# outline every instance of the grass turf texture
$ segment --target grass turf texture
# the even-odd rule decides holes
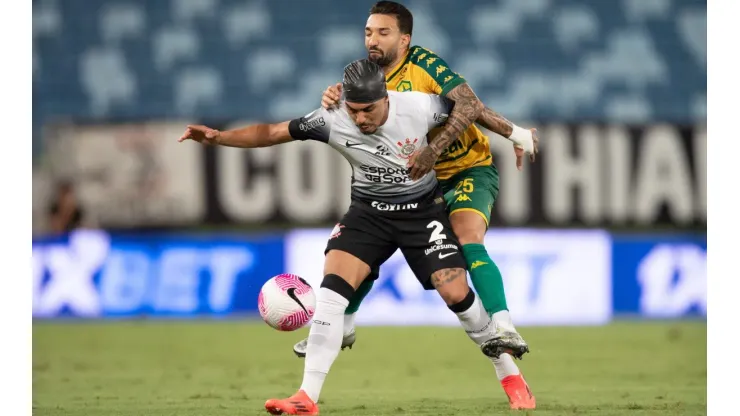
[[[259,322],[140,322],[102,323],[35,323],[33,327],[33,414],[38,416],[127,415],[165,416],[266,415],[263,405],[267,398],[288,396],[296,391],[301,381],[304,361],[293,356],[292,345],[307,334],[306,329],[292,333],[280,333]],[[543,328],[520,328],[533,350],[518,362],[538,400],[536,415],[706,415],[706,324],[701,322],[662,323],[622,322],[603,327]],[[342,351],[328,376],[320,402],[321,415],[462,415],[527,414],[511,410],[489,362],[459,328],[414,327],[406,328],[359,327],[355,349]]]

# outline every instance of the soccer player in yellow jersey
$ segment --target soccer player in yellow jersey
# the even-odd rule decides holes
[[[493,206],[499,190],[499,178],[497,169],[493,163],[488,138],[473,124],[456,136],[439,134],[441,129],[429,134],[433,138],[428,146],[411,158],[409,165],[422,174],[434,169],[443,188],[452,226],[461,244],[473,284],[487,311],[496,323],[499,336],[480,347],[492,358],[497,375],[513,409],[535,409],[535,399],[511,356],[519,358],[530,349],[516,330],[509,315],[501,273],[483,244]],[[523,155],[528,154],[533,162],[538,140],[535,129],[527,130],[515,125],[497,113],[485,107],[462,77],[451,69],[443,59],[431,51],[419,46],[411,46],[413,19],[411,12],[403,5],[390,1],[379,1],[371,8],[365,31],[365,44],[370,58],[384,69],[388,89],[399,91],[417,91],[442,95],[454,101],[455,105],[447,120],[447,124],[468,125],[467,121],[474,121],[486,128],[514,142],[518,168],[521,168]],[[362,300],[370,290],[374,279],[369,277],[357,290],[346,311],[344,328],[345,334],[342,347],[351,347],[355,341],[354,318]],[[341,83],[327,88],[321,101],[324,107],[331,107],[339,103]],[[306,341],[302,340],[293,347],[297,356],[305,356]],[[371,272],[377,277],[378,270]]]

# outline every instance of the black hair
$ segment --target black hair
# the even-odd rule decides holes
[[[367,59],[361,59],[352,62],[344,68],[343,85],[344,94],[346,101],[357,103],[371,103],[387,96],[385,75],[381,67],[377,64]]]
[[[375,14],[394,15],[397,20],[400,32],[403,34],[411,35],[413,30],[413,14],[404,6],[402,4],[391,1],[379,1],[373,5],[369,13],[370,15]]]

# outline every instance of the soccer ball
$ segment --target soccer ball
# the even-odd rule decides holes
[[[298,276],[291,274],[280,274],[269,279],[262,287],[258,297],[258,307],[260,315],[269,326],[281,331],[293,331],[303,327],[309,322],[315,312],[316,301],[313,289],[305,280]]]

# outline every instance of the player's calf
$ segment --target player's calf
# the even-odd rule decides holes
[[[301,388],[313,401],[317,402],[324,380],[340,350],[342,339],[342,331],[344,311],[354,291],[353,286],[337,274],[327,274],[324,278],[318,293],[317,305],[310,331],[306,348],[307,358],[305,363],[303,384]]]
[[[487,225],[483,215],[477,211],[456,211],[451,214],[450,219],[454,231],[463,248],[463,253],[469,268],[472,282],[484,305],[496,326],[497,336],[481,346],[482,352],[489,357],[497,359],[503,353],[508,353],[519,359],[529,351],[529,346],[517,331],[513,323],[507,306],[502,276],[498,267],[490,257],[483,244]]]
[[[349,253],[338,250],[331,250],[326,254],[324,271],[325,275],[317,296],[317,304],[309,334],[306,349],[306,360],[304,366],[304,376],[301,388],[314,403],[318,401],[323,382],[339,352],[342,345],[344,312],[356,289],[369,272],[369,267],[356,257]]]
[[[484,342],[494,337],[494,326],[483,305],[472,289],[468,286],[465,271],[462,267],[439,270],[432,275],[432,284],[447,304],[449,309],[456,314],[467,334],[475,344],[479,346]]]

